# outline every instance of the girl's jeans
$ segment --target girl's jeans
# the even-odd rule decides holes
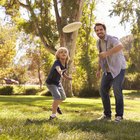
[[[108,73],[104,73],[102,77],[100,91],[100,93],[102,100],[104,111],[104,115],[108,116],[106,117],[111,117],[111,110],[110,97],[109,93],[111,86],[113,86],[113,90],[115,98],[116,111],[116,115],[114,116],[119,116],[123,117],[124,107],[123,97],[122,90],[122,86],[124,79],[125,71],[126,70],[122,69],[118,76],[113,79],[113,78],[110,72]]]

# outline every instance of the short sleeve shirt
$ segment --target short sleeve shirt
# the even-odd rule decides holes
[[[61,70],[67,69],[66,68],[66,64],[64,67],[59,60],[56,60],[53,65],[47,78],[46,81],[47,84],[53,84],[58,86],[60,82],[61,78],[61,76],[56,69],[57,66],[60,66]]]
[[[106,60],[100,60],[100,64],[104,72],[106,72],[106,69],[103,61],[107,61],[106,62],[113,77],[114,78],[120,73],[121,69],[125,69],[126,67],[126,63],[124,55],[122,50],[118,52],[111,55],[106,58]],[[115,36],[106,35],[104,40],[100,40],[100,38],[97,43],[97,47],[100,53],[101,52],[107,51],[113,48],[114,47],[118,46],[120,43],[121,45],[121,43],[118,38],[114,37]]]

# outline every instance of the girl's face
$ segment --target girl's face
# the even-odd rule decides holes
[[[62,59],[66,59],[68,57],[68,53],[67,50],[60,50],[58,56],[59,54],[59,58]]]

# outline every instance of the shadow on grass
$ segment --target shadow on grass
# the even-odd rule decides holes
[[[102,106],[101,108],[102,104],[100,103],[96,103],[96,106],[95,103],[91,104],[81,103],[72,103],[64,102],[63,105],[64,106],[67,108],[68,106],[67,112],[72,112],[72,107],[74,110],[74,112],[79,112],[79,109],[91,110],[98,111],[96,110],[101,111],[102,110]]]
[[[0,103],[2,103],[2,106],[6,106],[10,107],[11,104],[13,106],[14,105],[16,106],[23,105],[31,107],[39,107],[43,109],[41,110],[48,111],[51,109],[47,107],[48,103],[49,105],[51,101],[52,103],[52,97],[47,97],[49,96],[44,97],[40,96],[41,97],[33,96],[0,96]]]
[[[63,121],[59,122],[59,128],[61,132],[76,131],[80,130],[86,132],[94,132],[103,134],[108,139],[124,139],[131,140],[135,138],[135,140],[139,140],[140,136],[140,132],[139,134],[140,128],[140,122],[128,121],[124,121],[120,123],[112,122],[114,121],[108,122],[104,122],[95,120],[89,121],[80,121],[76,120],[78,121],[69,122]]]
[[[7,106],[15,104],[13,105],[26,105],[36,107],[34,106],[40,107],[44,110],[49,110],[45,108],[46,103],[49,104],[47,103],[51,104],[52,102],[52,97],[44,96],[46,97],[38,96],[40,97],[34,96],[0,96],[0,102]],[[75,103],[63,102],[62,106],[64,106],[65,107],[67,112],[75,112],[75,111],[79,112],[79,110],[84,109],[86,106],[86,110],[90,109],[91,110],[102,110],[101,103],[96,103],[96,106],[93,102],[93,104],[79,103],[80,102]],[[45,103],[43,106],[43,102]],[[68,110],[67,108],[68,106]],[[36,103],[37,102],[39,103]]]
[[[45,123],[49,124],[53,126],[57,126],[62,133],[74,132],[74,131],[78,133],[79,131],[80,130],[84,132],[94,132],[103,134],[107,139],[124,139],[131,140],[135,138],[135,140],[139,140],[140,134],[140,122],[131,121],[127,120],[125,120],[119,123],[117,123],[113,121],[108,122],[95,120],[87,121],[89,120],[82,120],[80,119],[71,121],[63,120],[57,119],[59,120],[47,120],[43,119],[45,120],[33,120],[29,121],[24,125],[29,125],[33,124],[37,125],[41,125]]]
[[[38,120],[26,119],[28,120],[26,120],[24,125],[28,125],[32,124],[41,125],[44,123],[48,122],[50,121],[46,119]]]
[[[52,100],[52,97],[44,96],[46,97],[38,96],[40,97],[34,96],[27,96],[29,97],[25,96],[0,96],[0,102],[4,102],[10,104],[11,103],[26,104],[38,101],[47,101],[45,100],[49,101],[47,100]]]
[[[139,98],[140,98],[140,90],[136,90],[138,91],[127,92],[123,95],[127,97],[126,98],[134,100],[134,99]]]

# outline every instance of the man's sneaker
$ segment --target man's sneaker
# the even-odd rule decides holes
[[[111,119],[111,117],[104,115],[103,115],[99,118],[98,119],[98,120],[103,121],[110,121]]]
[[[62,112],[59,106],[57,109],[57,112],[60,114],[62,114]]]
[[[50,116],[49,120],[53,120],[58,118],[56,116],[54,117]]]
[[[115,121],[116,122],[121,122],[123,119],[124,118],[120,116],[116,116]]]

